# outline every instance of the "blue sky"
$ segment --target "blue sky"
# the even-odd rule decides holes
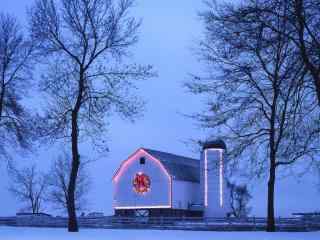
[[[112,185],[111,178],[114,172],[121,162],[139,147],[145,147],[198,158],[199,153],[193,152],[191,148],[185,145],[184,141],[193,138],[202,138],[206,135],[205,131],[198,129],[193,121],[184,117],[181,113],[193,113],[203,108],[203,99],[190,95],[182,87],[183,82],[188,79],[188,73],[201,72],[201,66],[197,61],[191,50],[196,44],[202,33],[202,27],[196,14],[203,6],[200,0],[177,0],[173,1],[167,0],[155,1],[137,0],[137,5],[133,11],[136,16],[143,18],[143,24],[140,30],[140,40],[133,52],[136,62],[153,65],[158,73],[158,77],[141,83],[139,93],[147,102],[146,110],[143,117],[139,119],[133,124],[122,120],[115,116],[110,119],[108,143],[111,152],[99,156],[97,161],[92,164],[90,170],[93,180],[93,186],[90,192],[91,211],[102,211],[108,214],[112,214]],[[287,177],[279,180],[276,187],[276,214],[282,216],[289,215],[293,212],[319,210],[320,194],[315,188],[316,180],[310,175],[299,179]],[[1,199],[0,216],[13,214],[22,206],[7,192],[8,180],[4,166],[0,164],[1,179],[0,184],[0,193]],[[24,166],[36,161],[45,171],[59,151],[59,148],[41,147],[38,153],[24,157],[16,156],[16,161]],[[264,216],[266,212],[266,178],[250,183],[254,197],[252,201],[253,215]],[[2,0],[0,4],[0,10],[16,15],[21,23],[26,25],[26,7],[33,1],[27,0]],[[97,155],[91,151],[90,146],[84,146],[81,153],[91,157]],[[37,98],[32,101],[37,103]]]

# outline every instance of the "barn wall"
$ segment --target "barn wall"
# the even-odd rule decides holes
[[[173,197],[172,201],[173,205],[173,208],[178,209],[183,209],[187,210],[190,204],[199,204],[200,202],[200,193],[199,195],[200,189],[200,184],[191,182],[174,180],[173,183],[172,190],[173,188]]]
[[[119,176],[116,181],[114,179],[114,201],[113,203],[114,207],[148,207],[167,206],[171,204],[171,181],[161,165],[156,161],[144,154],[140,151],[132,157],[123,165]],[[142,194],[136,193],[134,190],[133,182],[135,175],[140,172],[148,175],[151,181],[150,187],[150,191],[146,193]],[[141,156],[146,158],[145,164],[140,164],[140,160]]]

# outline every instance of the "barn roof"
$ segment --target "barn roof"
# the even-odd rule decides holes
[[[196,182],[200,182],[200,161],[196,159],[191,158],[177,155],[165,152],[149,149],[143,148],[143,150],[144,150],[151,155],[156,158],[162,163],[169,173],[173,178],[174,179],[186,181]]]

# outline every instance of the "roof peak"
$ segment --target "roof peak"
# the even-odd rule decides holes
[[[202,143],[202,145],[203,149],[214,148],[218,149],[222,149],[226,150],[227,149],[226,144],[222,139],[218,138],[219,139],[210,139]]]
[[[182,158],[184,158],[192,160],[199,161],[199,159],[197,159],[190,157],[185,156],[172,153],[158,150],[154,149],[147,148],[143,147],[140,148],[142,149],[148,152],[148,151],[152,152],[156,152],[164,154],[166,154]]]

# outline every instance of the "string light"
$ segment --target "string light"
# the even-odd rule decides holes
[[[162,170],[167,176],[170,180],[171,177],[167,170],[159,160],[148,153],[144,150],[145,149],[140,148],[126,160],[124,161],[116,172],[114,176],[113,175],[113,180],[114,182],[118,182],[119,178],[121,177],[123,173],[128,167],[131,163],[133,161],[137,159],[141,156],[147,156],[149,160],[150,159],[152,160],[159,165]]]
[[[204,150],[204,193],[204,206],[207,207],[208,207],[208,151],[218,151],[219,153],[219,199],[220,207],[223,207],[223,151],[225,150],[221,149],[210,148]]]
[[[220,207],[223,207],[223,150],[220,150],[220,154],[219,175],[220,191]]]
[[[131,164],[134,161],[138,159],[143,156],[144,156],[151,160],[155,162],[165,174],[168,178],[169,188],[169,194],[168,192],[169,198],[169,204],[167,205],[161,205],[141,206],[116,206],[116,204],[114,204],[114,208],[117,209],[131,209],[152,208],[172,208],[172,178],[171,176],[161,162],[161,161],[154,157],[144,150],[144,149],[140,148],[126,160],[123,162],[113,177],[113,181],[115,185],[115,188],[118,189],[118,183],[120,178],[126,170]],[[116,202],[115,199],[115,194],[114,197],[114,202]],[[140,171],[138,174],[141,173]]]
[[[147,206],[117,206],[113,208],[121,210],[122,208],[123,210],[128,209],[150,209],[165,208],[171,208],[171,205],[157,205],[149,206],[145,205]]]
[[[204,206],[207,207],[208,205],[208,165],[207,154],[208,150],[206,148],[204,154],[205,155],[204,158],[205,156],[204,163],[204,182],[205,180],[204,187]]]

